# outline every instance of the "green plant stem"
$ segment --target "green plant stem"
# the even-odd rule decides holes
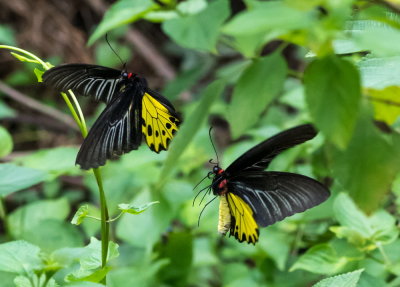
[[[106,200],[104,192],[102,180],[99,167],[95,169],[93,169],[93,172],[96,178],[97,184],[99,188],[100,197],[101,219],[101,224],[102,258],[102,267],[105,267],[107,260],[108,251],[109,237],[109,225],[108,221],[109,217]]]
[[[0,217],[2,220],[3,221],[5,230],[7,235],[9,235],[9,230],[8,223],[7,214],[4,202],[4,198],[2,197],[0,197]]]
[[[384,260],[386,266],[390,266],[392,264],[391,261],[387,255],[381,243],[380,242],[376,242],[376,247],[377,245],[378,249],[380,252]]]
[[[101,211],[101,230],[102,252],[102,267],[106,266],[107,261],[109,238],[109,221],[108,223],[109,216],[107,206],[106,199],[104,191],[100,169],[92,169],[96,179],[99,190]],[[71,90],[67,93],[61,93],[61,94],[69,109],[82,134],[83,138],[87,137],[88,132],[83,114],[79,104],[73,92]],[[43,69],[47,70],[51,68],[51,65],[45,62],[41,59],[35,55],[29,52],[19,48],[11,46],[5,45],[0,45],[0,48],[11,50],[18,52],[32,60],[29,61],[42,65]],[[101,283],[106,284],[106,276]],[[71,103],[70,97],[73,101]],[[1,200],[0,205],[3,204]]]

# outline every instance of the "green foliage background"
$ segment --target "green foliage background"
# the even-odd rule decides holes
[[[309,0],[264,1],[246,0],[240,10],[227,0],[141,1],[120,0],[113,3],[87,41],[94,45],[98,64],[116,66],[113,55],[102,39],[107,31],[122,58],[127,59],[131,55],[129,47],[116,41],[125,36],[126,24],[139,23],[158,27],[167,37],[159,52],[179,58],[178,75],[164,86],[163,94],[174,102],[185,121],[167,153],[154,154],[145,146],[103,166],[103,181],[111,217],[117,216],[122,210],[124,215],[113,223],[107,268],[101,268],[100,242],[95,237],[99,235],[100,223],[86,216],[99,217],[97,185],[93,176],[73,166],[78,147],[61,145],[37,150],[22,156],[13,156],[13,127],[5,122],[0,127],[0,185],[2,229],[0,249],[0,278],[3,286],[102,286],[98,283],[107,273],[107,286],[294,286],[400,286],[400,245],[398,220],[400,201],[399,95],[400,87],[400,7],[395,1]],[[209,124],[215,124],[215,136],[220,148],[221,167],[225,167],[250,147],[280,131],[305,122],[313,123],[320,131],[318,137],[279,156],[269,169],[302,173],[326,183],[332,191],[331,199],[319,206],[261,230],[260,242],[256,246],[241,244],[230,238],[221,238],[217,233],[218,203],[214,202],[205,210],[199,228],[197,222],[202,206],[192,206],[195,185],[209,170],[208,160],[214,156],[208,136]],[[6,25],[0,25],[0,44],[15,45],[14,30]],[[0,98],[0,118],[11,118],[17,113]],[[83,181],[83,185],[65,185],[65,178]],[[32,66],[24,67],[24,74],[31,73]],[[13,77],[7,77],[4,82],[13,85]],[[179,95],[188,91],[191,97],[185,99]]]

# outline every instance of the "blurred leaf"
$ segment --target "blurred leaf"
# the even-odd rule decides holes
[[[220,96],[224,88],[225,84],[224,80],[216,80],[207,87],[202,93],[200,101],[195,110],[184,122],[171,145],[160,176],[160,179],[165,179],[169,175],[176,165],[179,158],[182,154],[195,135],[202,124],[204,120],[207,116],[210,108],[215,99]]]
[[[1,158],[11,153],[11,152],[13,148],[13,141],[11,136],[7,130],[4,127],[0,126],[0,158]]]
[[[356,122],[361,94],[361,90],[359,77],[357,69],[351,63],[336,56],[329,56],[324,58],[315,60],[307,67],[304,77],[306,97],[306,101],[311,115],[314,119],[314,123],[328,139],[341,148],[346,147],[352,135]]]
[[[362,48],[364,50],[369,50],[373,52],[377,56],[397,56],[400,51],[399,47],[400,45],[400,30],[392,28],[380,22],[367,20],[362,22],[368,22],[369,26],[373,26],[366,28],[361,34],[360,32],[353,35],[354,40],[357,46]],[[388,38],[391,41],[387,41]]]
[[[12,118],[16,116],[16,112],[15,110],[11,108],[2,101],[0,101],[0,119],[7,118]]]
[[[372,236],[373,232],[368,220],[367,216],[357,207],[349,196],[345,193],[341,193],[335,199],[333,208],[335,216],[339,223],[343,226],[348,227],[358,232],[365,237],[369,237]]]
[[[276,265],[278,269],[282,271],[285,270],[291,247],[292,243],[288,234],[279,232],[273,229],[268,229],[262,232],[263,240],[260,240],[258,245],[263,251],[267,253],[268,257],[272,258]]]
[[[375,119],[383,121],[389,125],[392,125],[400,115],[400,87],[396,86],[391,86],[383,89],[384,90],[367,89],[366,94],[367,92],[368,98],[372,103],[374,108]]]
[[[86,217],[88,215],[89,211],[89,207],[86,203],[85,205],[80,206],[78,210],[76,212],[72,220],[71,221],[72,224],[76,225],[80,225]]]
[[[338,275],[333,277],[327,278],[322,280],[313,286],[314,287],[354,287],[358,286],[358,282],[360,278],[361,273],[365,270],[364,269],[360,269],[355,271]]]
[[[95,55],[96,63],[103,66],[110,67],[117,67],[122,64],[117,56],[115,55],[106,42],[102,42],[97,44],[95,48]],[[132,53],[130,49],[126,45],[122,45],[115,41],[110,40],[110,44],[117,53],[120,58],[125,62],[129,62],[132,57]]]
[[[119,204],[118,207],[123,213],[138,214],[142,213],[143,212],[151,206],[159,203],[159,201],[155,201],[137,207],[132,204]]]
[[[25,241],[12,241],[6,243],[0,244],[0,271],[9,272],[19,274],[32,274],[34,270],[39,270],[43,267],[42,262],[40,258],[40,249],[36,246],[29,243]]]
[[[162,24],[163,31],[177,43],[183,47],[200,50],[215,52],[215,47],[218,39],[220,27],[229,16],[229,6],[227,0],[217,0],[208,4],[208,7],[197,14],[191,15],[184,15],[178,18],[172,19],[167,21]]]
[[[161,243],[156,250],[158,251],[160,258],[168,259],[170,264],[161,269],[158,275],[163,281],[168,282],[176,286],[187,286],[187,279],[189,271],[191,267],[193,255],[193,238],[191,234],[187,232],[173,232],[168,234],[167,239]]]
[[[331,227],[330,229],[340,238],[346,238],[351,243],[365,250],[371,250],[376,248],[378,243],[381,244],[388,244],[394,242],[397,238],[399,234],[399,230],[396,226],[396,221],[394,217],[385,211],[381,210],[368,217],[360,210],[358,208],[347,194],[341,193],[336,198],[334,204],[334,210],[335,216],[341,225],[340,227]]]
[[[57,287],[59,286],[55,281],[53,278],[48,279],[46,278],[46,274],[42,274],[39,276],[36,274],[32,274],[34,275],[29,278],[21,275],[16,277],[14,281],[16,287],[36,287],[40,286],[53,287]]]
[[[30,58],[27,57],[20,54],[14,52],[10,52],[10,54],[11,54],[20,61],[22,62],[26,62],[40,64],[40,62],[34,59]]]
[[[301,269],[306,270],[313,273],[322,274],[334,274],[340,272],[344,266],[348,263],[348,258],[341,256],[339,256],[333,248],[328,244],[320,244],[312,247],[306,251],[306,253],[299,258],[290,269],[289,271],[292,271]]]
[[[192,86],[203,76],[206,71],[206,70],[201,67],[196,66],[196,67],[186,71],[181,72],[180,74],[176,76],[173,80],[168,82],[168,83],[164,89],[163,94],[167,99],[173,100],[177,98],[179,94],[190,88]]]
[[[80,174],[80,170],[75,166],[75,160],[77,153],[77,147],[59,147],[57,148],[45,149],[39,150],[29,155],[19,157],[14,159],[14,163],[15,162],[24,166],[29,167],[36,168],[48,172],[48,180],[53,179],[61,175],[72,174]]]
[[[4,24],[0,25],[0,42],[3,46],[4,45],[16,46],[15,33],[13,29],[7,25],[2,25]]]
[[[87,282],[87,281],[85,282],[76,282],[70,283],[66,285],[63,286],[67,287],[104,287],[104,285],[102,284],[91,282]]]
[[[118,238],[123,240],[136,247],[149,248],[160,239],[160,235],[167,229],[170,224],[170,221],[174,216],[165,200],[161,200],[159,196],[160,204],[155,208],[151,208],[146,212],[133,216],[123,216],[117,223],[116,233]],[[137,196],[133,199],[137,203],[144,203],[152,201],[151,192],[146,188]],[[144,237],[147,240],[143,240]]]
[[[261,113],[265,110],[268,105],[278,93],[282,90],[287,71],[286,62],[279,53],[275,53],[270,56],[264,57],[256,60],[243,72],[234,89],[232,100],[229,107],[228,115],[233,139],[240,136],[258,121]]]
[[[360,208],[366,211],[372,211],[379,206],[391,183],[400,167],[398,152],[394,142],[392,143],[383,137],[372,124],[366,114],[362,116],[358,123],[351,141],[348,147],[345,151],[337,151],[334,155],[335,159],[333,169],[334,177],[343,185]],[[395,137],[390,140],[395,140]]]
[[[8,219],[9,225],[13,227],[9,232],[15,237],[20,237],[24,232],[28,230],[36,227],[36,225],[40,225],[44,220],[49,219],[54,219],[62,221],[68,216],[70,210],[68,202],[65,198],[61,198],[56,200],[42,200],[30,203],[22,206],[10,213]]]
[[[109,31],[123,25],[137,21],[147,13],[158,7],[150,0],[133,1],[129,0],[120,0],[111,5],[111,6],[107,11],[104,16],[102,20],[88,40],[88,45],[91,45],[98,39]]]
[[[43,82],[42,77],[42,76],[44,73],[45,72],[39,69],[35,68],[34,67],[34,72],[37,78],[38,82]]]
[[[74,227],[68,223],[53,219],[45,219],[47,220],[42,220],[39,224],[24,228],[20,238],[37,245],[45,252],[51,252],[60,248],[67,247],[79,247],[83,245],[83,237],[79,230]]]
[[[206,0],[186,0],[188,1],[180,2],[176,7],[179,12],[183,14],[196,14],[207,8],[208,3],[207,2]]]
[[[11,193],[27,188],[40,182],[44,180],[48,174],[42,171],[31,168],[22,167],[12,164],[0,164],[0,195],[4,197]]]
[[[399,86],[400,80],[400,56],[386,57],[377,58],[377,57],[368,56],[363,58],[358,64],[360,71],[362,82],[363,87],[372,88],[379,90],[383,89],[390,86]]]
[[[291,30],[296,30],[310,26],[314,21],[316,13],[297,10],[289,6],[284,1],[271,1],[269,2],[258,2],[256,7],[254,9],[241,12],[223,27],[223,32],[229,35],[238,36],[245,36],[253,34],[265,33],[266,31],[277,30],[284,32]]]
[[[92,237],[90,241],[90,244],[83,248],[79,258],[80,264],[80,268],[72,273],[67,274],[66,279],[68,281],[85,281],[100,282],[106,275],[110,269],[110,266],[106,266],[105,268],[101,268],[102,261],[101,260],[101,241],[97,240],[96,238]],[[107,262],[119,256],[118,249],[118,244],[111,241],[109,243],[109,248],[107,258]]]

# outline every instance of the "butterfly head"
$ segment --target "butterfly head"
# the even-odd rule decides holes
[[[134,79],[137,75],[133,73],[129,73],[125,71],[124,70],[121,74],[122,78],[126,80],[129,79]]]

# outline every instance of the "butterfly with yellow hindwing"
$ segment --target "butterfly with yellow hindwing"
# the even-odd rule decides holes
[[[76,164],[80,165],[82,169],[96,168],[105,164],[106,160],[117,158],[121,155],[139,147],[141,143],[143,134],[146,142],[150,149],[157,153],[168,148],[169,143],[178,129],[181,119],[170,102],[159,94],[147,87],[147,83],[145,79],[135,74],[101,66],[85,64],[68,64],[55,67],[45,72],[43,76],[43,83],[53,87],[62,92],[71,90],[79,95],[92,97],[96,100],[106,103],[106,107],[94,124],[84,141],[77,155]]]
[[[296,213],[302,212],[323,202],[330,196],[330,191],[321,183],[311,178],[299,174],[271,171],[264,171],[275,157],[281,152],[316,137],[317,132],[311,125],[307,124],[286,130],[262,142],[249,150],[237,159],[224,171],[217,162],[207,177],[212,178],[212,184],[204,189],[212,190],[215,196],[220,198],[218,232],[224,235],[229,231],[239,242],[246,242],[255,244],[259,239],[259,227],[265,227]]]

